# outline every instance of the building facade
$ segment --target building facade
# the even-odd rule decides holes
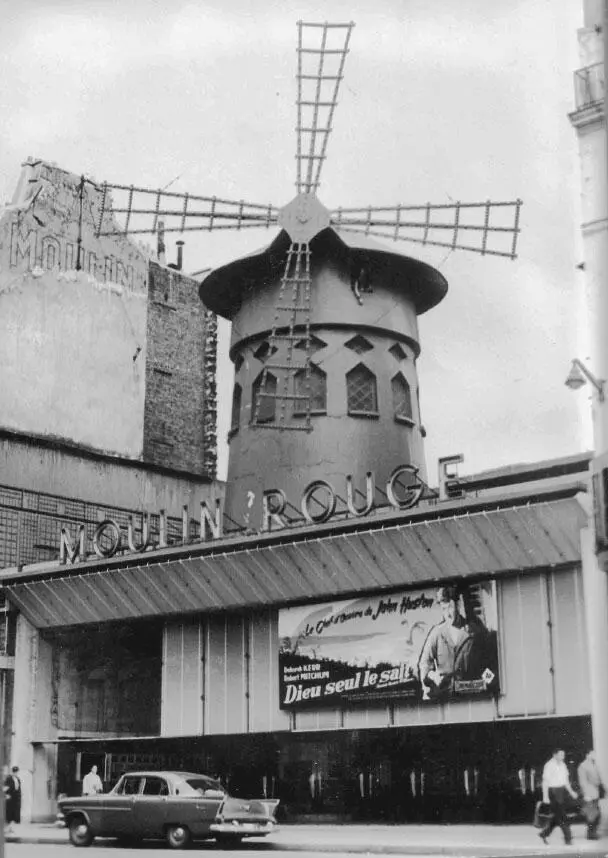
[[[604,772],[608,771],[608,677],[604,668],[608,657],[608,523],[608,407],[604,387],[608,372],[608,347],[605,332],[605,320],[608,314],[608,294],[606,287],[608,256],[608,138],[606,133],[607,93],[605,82],[605,61],[608,50],[608,7],[603,0],[583,0],[583,26],[578,30],[579,65],[574,74],[575,105],[570,118],[578,140],[580,172],[581,254],[580,275],[584,285],[586,330],[589,334],[584,343],[584,363],[577,363],[585,369],[592,393],[586,404],[592,415],[595,454],[591,464],[594,488],[595,550],[598,558],[595,573],[588,576],[586,590],[587,625],[590,643],[592,705],[594,742],[600,767]]]
[[[102,191],[90,180],[43,161],[30,159],[24,163],[12,202],[0,212],[0,358],[4,367],[0,384],[0,430],[104,454],[111,457],[147,463],[212,481],[216,470],[216,319],[197,299],[198,283],[181,271],[181,245],[177,262],[166,266],[163,254],[121,235],[98,234]],[[113,216],[105,211],[103,227],[113,226]],[[182,440],[178,449],[172,440],[178,432]]]
[[[588,456],[480,476],[462,487],[463,497],[424,500],[411,511],[379,510],[375,514],[253,535],[222,538],[42,569],[5,570],[2,583],[9,603],[19,611],[16,634],[13,757],[32,778],[31,812],[36,819],[52,816],[56,793],[76,791],[87,766],[97,763],[108,789],[128,767],[186,767],[218,774],[235,793],[279,796],[287,818],[351,818],[410,820],[529,820],[543,764],[554,744],[563,745],[576,764],[592,739],[584,595],[588,516],[585,508]],[[484,675],[455,693],[425,700],[416,675],[402,683],[418,641],[427,636],[438,587],[454,586],[468,624],[480,621],[495,635],[497,659],[485,662]],[[380,640],[395,652],[356,662],[335,655],[344,641],[330,638],[335,625],[340,633],[348,621],[347,650],[374,654]],[[399,671],[391,688],[364,688],[388,666]],[[363,626],[365,614],[376,617],[373,633]]]
[[[181,245],[176,260],[167,266],[163,254],[120,236],[98,236],[99,190],[94,182],[39,160],[26,160],[11,203],[0,211],[0,359],[3,369],[0,384],[0,567],[20,567],[55,562],[62,529],[82,529],[89,552],[98,525],[108,518],[119,523],[127,547],[129,526],[139,544],[146,529],[150,539],[171,542],[182,532],[183,505],[195,506],[223,488],[216,482],[216,318],[198,299],[198,283],[181,271]],[[5,602],[2,615],[0,692],[4,722],[5,753],[12,754],[16,615]]]
[[[1,580],[8,604],[18,613],[15,636],[12,756],[30,777],[29,812],[35,819],[53,816],[57,793],[77,791],[86,768],[96,762],[108,789],[125,768],[140,766],[196,768],[220,776],[233,792],[279,797],[287,818],[446,819],[512,820],[528,818],[538,793],[541,766],[555,744],[564,745],[576,763],[591,740],[584,578],[588,564],[588,456],[509,469],[462,481],[451,469],[458,456],[443,463],[436,489],[429,487],[424,464],[415,361],[418,355],[417,316],[441,300],[448,284],[432,268],[377,247],[347,245],[328,230],[312,241],[309,330],[295,328],[289,338],[309,338],[316,350],[311,359],[328,384],[324,409],[319,394],[307,432],[289,429],[301,418],[292,412],[283,423],[263,419],[254,404],[260,370],[272,347],[265,305],[275,306],[273,267],[289,249],[282,235],[259,257],[230,264],[204,280],[200,291],[209,309],[237,321],[232,350],[241,409],[233,423],[226,502],[211,489],[201,505],[185,498],[180,537],[170,546],[167,521],[159,514],[158,533],[128,531],[110,516],[91,533],[70,521],[59,535],[64,562],[5,570]],[[352,268],[360,268],[363,252],[370,276],[361,303],[352,289]],[[434,642],[445,637],[444,603],[452,610],[450,657]]]

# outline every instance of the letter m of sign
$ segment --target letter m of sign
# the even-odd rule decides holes
[[[65,564],[67,559],[70,563],[74,563],[81,559],[85,559],[85,526],[80,524],[76,545],[73,544],[71,535],[65,526],[61,528],[60,537],[60,555],[59,560],[60,564]]]
[[[29,229],[27,233],[22,234],[18,223],[12,223],[11,228],[10,257],[10,263],[11,267],[15,267],[19,265],[21,260],[28,260],[30,269],[36,266],[36,232]]]

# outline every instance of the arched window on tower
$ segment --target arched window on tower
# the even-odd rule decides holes
[[[347,391],[347,411],[350,416],[378,416],[378,406],[376,376],[364,365],[360,363],[346,374]]]
[[[326,373],[316,365],[311,363],[310,368],[310,372],[308,378],[305,369],[300,370],[294,375],[295,385],[294,393],[299,396],[310,396],[310,411],[311,415],[318,415],[325,414],[327,410],[327,381]],[[296,400],[294,407],[294,416],[305,416],[306,410],[306,402]]]
[[[274,422],[276,413],[276,401],[275,397],[277,392],[277,379],[272,373],[268,372],[266,377],[266,381],[262,390],[263,372],[261,372],[254,381],[252,387],[252,398],[251,405],[252,415],[251,419],[253,423],[261,424]]]
[[[413,423],[413,414],[411,390],[409,384],[402,374],[399,373],[391,379],[391,383],[393,404],[393,411],[395,420],[402,422]]]
[[[230,431],[230,436],[238,431],[240,424],[241,405],[242,397],[242,389],[240,384],[235,383],[233,391],[231,420]]]

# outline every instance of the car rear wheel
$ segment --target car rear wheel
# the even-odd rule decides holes
[[[84,817],[76,817],[69,821],[69,838],[72,844],[78,847],[89,847],[93,841],[94,836],[90,826]]]
[[[175,824],[167,827],[166,832],[166,839],[170,848],[177,849],[185,848],[190,842],[191,836],[189,829],[185,825]]]

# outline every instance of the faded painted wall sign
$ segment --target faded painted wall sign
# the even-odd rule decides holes
[[[96,219],[99,215],[101,194],[94,182],[41,161],[30,161],[25,164],[11,204],[6,208],[0,221],[0,255],[7,267],[30,270],[38,268],[45,270],[78,270],[88,273],[100,282],[112,282],[138,292],[147,291],[147,255],[137,244],[123,236],[97,238],[95,234]],[[107,211],[103,218],[112,219],[111,210]]]

